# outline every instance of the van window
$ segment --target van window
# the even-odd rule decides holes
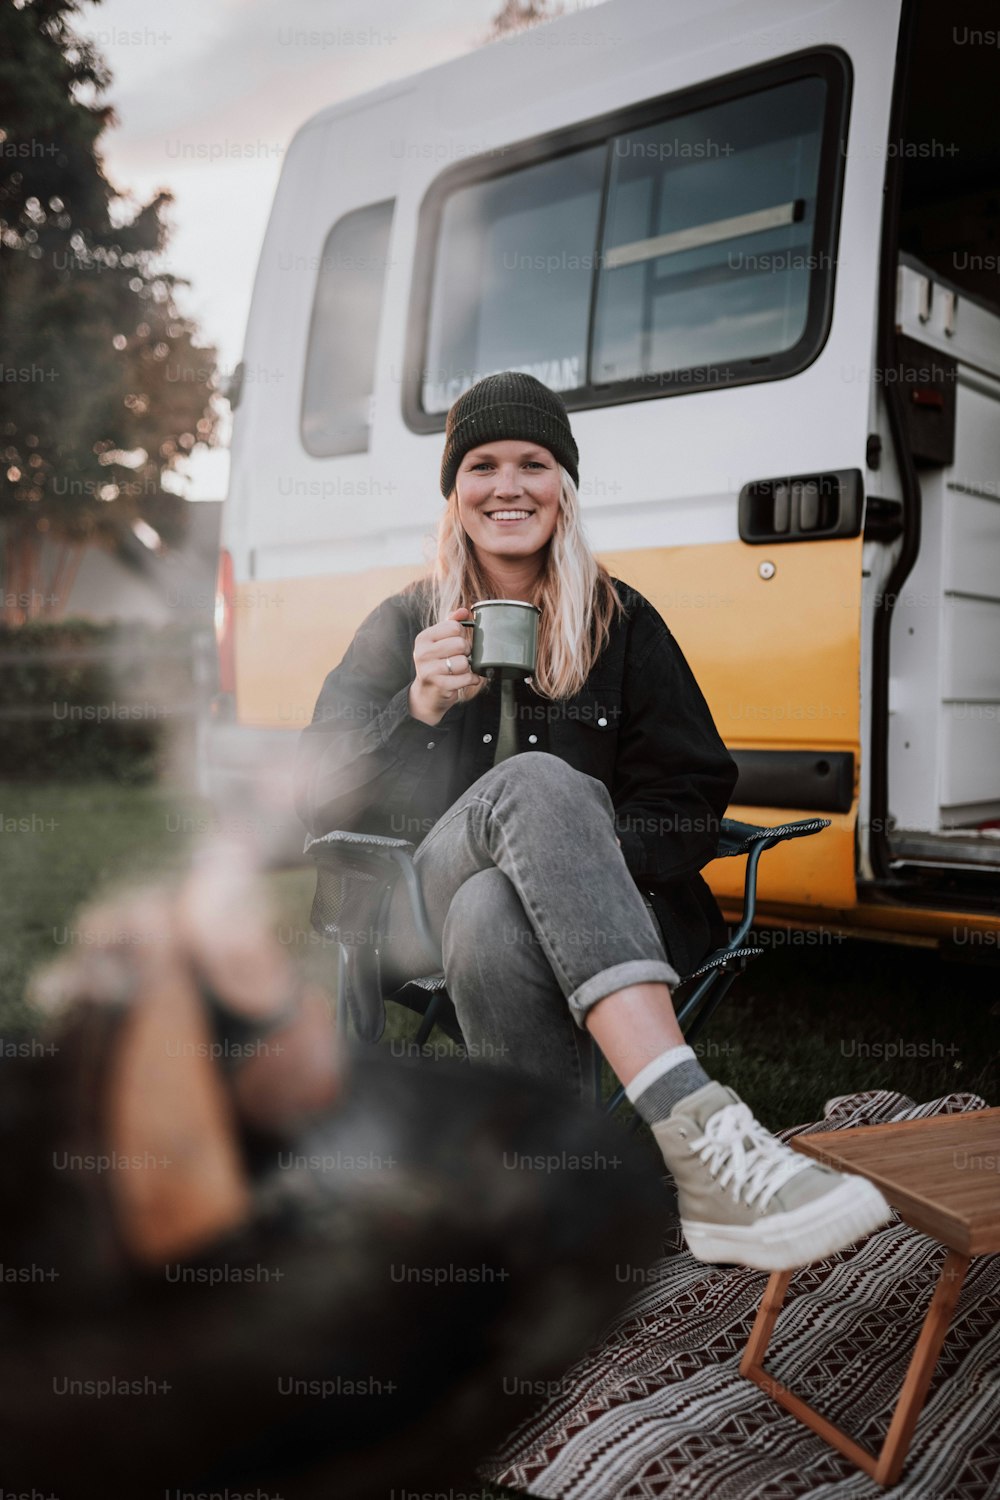
[[[513,367],[530,371],[553,389],[564,390],[581,386],[585,377],[588,317],[605,158],[604,146],[572,154],[483,182],[450,196],[444,207],[439,255],[436,262],[427,361],[423,374],[423,406],[427,412],[445,412],[458,395],[484,375]]]
[[[592,378],[595,384],[675,373],[706,365],[723,366],[793,348],[803,334],[807,311],[825,88],[822,78],[809,78],[614,138],[611,144],[611,177],[598,281]]]
[[[431,185],[422,209],[404,412],[414,431],[436,430],[454,399],[483,375],[509,368],[525,369],[562,394],[570,409],[793,374],[818,354],[829,324],[850,67],[845,56],[832,50],[758,69],[750,85],[746,76],[643,103],[501,152],[451,169]]]
[[[369,448],[371,398],[374,387],[375,358],[394,199],[355,209],[338,220],[327,235],[319,266],[312,313],[304,379],[301,424],[302,443],[309,454],[322,457],[364,452]]]

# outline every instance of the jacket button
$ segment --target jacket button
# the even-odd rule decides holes
[[[483,743],[490,743],[492,740],[492,735],[488,733],[483,735]]]
[[[431,741],[433,742],[428,742],[427,746],[428,750],[434,748],[435,742]]]
[[[606,727],[608,722],[607,717],[602,717],[597,720],[598,725],[601,727]]]
[[[537,743],[538,736],[533,734],[528,736],[528,742],[533,744]]]

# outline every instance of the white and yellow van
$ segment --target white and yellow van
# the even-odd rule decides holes
[[[851,0],[608,0],[331,108],[306,122],[288,149],[262,252],[234,403],[231,485],[224,513],[219,589],[220,689],[204,740],[205,783],[221,807],[268,825],[271,857],[302,848],[290,797],[290,762],[321,685],[370,608],[424,569],[442,503],[438,479],[446,408],[475,378],[505,368],[527,369],[563,394],[580,448],[581,496],[590,543],[609,567],[650,597],[680,641],[741,770],[732,815],[767,824],[824,813],[833,824],[821,837],[783,845],[762,867],[762,917],[773,922],[942,945],[958,957],[995,957],[1000,941],[1000,309],[996,29],[989,4]],[[705,872],[724,907],[736,898],[738,873],[720,861]]]

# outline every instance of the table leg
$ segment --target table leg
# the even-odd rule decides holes
[[[877,1483],[887,1486],[895,1484],[899,1478],[906,1456],[970,1262],[970,1257],[949,1249],[938,1278],[887,1435],[877,1461],[874,1476]]]
[[[767,1349],[776,1321],[781,1310],[793,1270],[772,1272],[765,1289],[748,1342],[739,1367],[741,1375],[749,1376],[752,1368],[760,1366]]]
[[[739,1369],[742,1375],[753,1381],[773,1400],[873,1478],[876,1460],[851,1438],[775,1378],[763,1365],[763,1360],[793,1272],[789,1271],[773,1272],[767,1284]]]
[[[741,1375],[752,1380],[774,1400],[882,1486],[892,1486],[898,1481],[971,1258],[950,1249],[941,1269],[882,1448],[876,1457],[869,1453],[854,1440],[772,1376],[762,1363],[793,1273],[789,1271],[771,1273],[739,1368]]]

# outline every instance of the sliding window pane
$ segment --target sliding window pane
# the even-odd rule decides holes
[[[617,137],[612,141],[611,184],[600,265],[591,378],[596,386],[633,378],[666,381],[687,370],[770,356],[794,347],[805,331],[811,273],[818,259],[812,251],[826,84],[812,76]]]

